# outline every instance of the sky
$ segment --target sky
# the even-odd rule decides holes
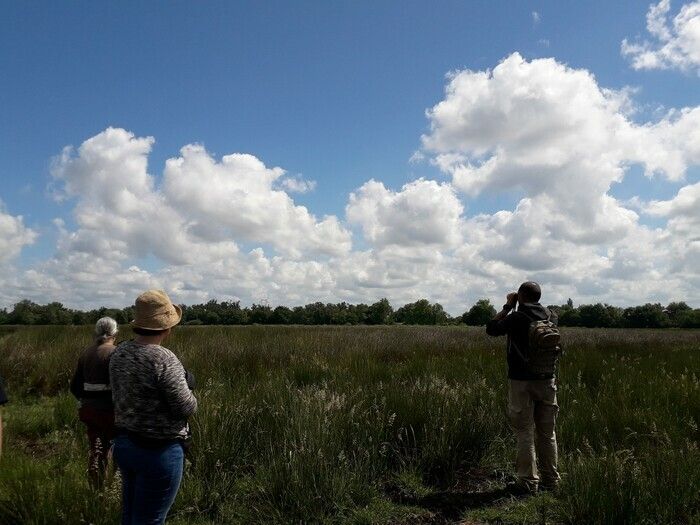
[[[0,19],[0,305],[7,308],[24,297],[40,302],[59,301],[71,307],[126,306],[147,287],[164,288],[177,302],[192,303],[211,299],[293,305],[316,301],[372,302],[387,296],[396,306],[425,297],[458,315],[481,297],[497,304],[523,280],[538,280],[546,304],[603,302],[624,305],[681,300],[700,305],[700,2],[420,2],[416,1],[318,2],[8,2]]]

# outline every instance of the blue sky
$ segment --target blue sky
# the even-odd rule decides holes
[[[621,40],[647,40],[647,2],[307,2],[118,2],[13,2],[4,5],[0,26],[0,107],[0,172],[3,182],[0,194],[8,215],[23,216],[23,224],[38,234],[11,263],[14,270],[24,271],[54,256],[58,234],[51,220],[61,217],[69,230],[81,227],[75,223],[76,196],[59,203],[49,195],[51,161],[66,145],[78,145],[109,127],[122,128],[139,137],[155,137],[147,168],[158,184],[166,161],[187,144],[201,143],[214,158],[236,152],[252,154],[270,167],[281,166],[290,175],[317,182],[314,191],[293,196],[294,203],[307,206],[315,216],[336,215],[343,221],[349,194],[373,178],[394,191],[421,177],[444,184],[451,176],[429,162],[408,162],[422,148],[421,135],[431,132],[426,111],[445,98],[446,73],[460,70],[487,71],[516,51],[527,61],[546,57],[593,74],[600,88],[636,88],[633,98],[638,110],[628,118],[641,124],[658,120],[669,108],[696,107],[699,102],[698,77],[691,71],[634,69],[620,51]],[[609,192],[618,199],[669,200],[687,183],[697,181],[697,166],[689,162],[684,180],[648,179],[636,168]],[[514,208],[524,192],[517,188],[489,187],[477,195],[459,194],[465,217]],[[153,272],[164,265],[158,253],[142,257],[129,257]],[[236,238],[232,238],[244,249],[269,246],[264,240]],[[640,224],[654,227],[666,224],[659,216],[640,216]],[[357,234],[353,246],[372,249],[371,242]],[[355,233],[362,226],[348,225]],[[671,16],[682,6],[675,3]]]

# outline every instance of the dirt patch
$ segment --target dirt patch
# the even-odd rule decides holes
[[[31,440],[19,437],[15,437],[8,445],[7,449],[14,449],[25,455],[29,456],[35,459],[47,459],[58,455],[60,451],[56,444],[39,441]]]
[[[384,491],[390,499],[396,503],[423,508],[428,512],[417,517],[417,521],[403,521],[407,525],[422,524],[431,525],[480,525],[479,522],[470,520],[462,521],[461,518],[466,511],[490,506],[514,497],[505,483],[508,477],[502,473],[480,469],[474,469],[464,472],[459,476],[457,481],[450,489],[434,491],[424,495],[416,495],[397,485],[387,484]]]

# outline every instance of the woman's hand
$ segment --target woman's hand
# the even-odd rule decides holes
[[[190,390],[193,391],[196,387],[196,380],[194,375],[189,371],[185,369],[185,379]]]

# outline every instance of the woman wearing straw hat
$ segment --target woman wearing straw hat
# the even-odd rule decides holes
[[[161,344],[180,321],[182,314],[181,309],[172,303],[164,291],[150,290],[137,297],[135,304],[135,318],[132,322],[135,339],[119,344],[110,361],[110,371],[117,434],[114,444],[114,457],[122,476],[122,525],[163,524],[175,498],[182,478],[184,458],[183,444],[188,434],[187,418],[197,410],[197,402],[188,385],[184,368],[176,356]]]
[[[102,487],[107,474],[109,453],[114,435],[114,416],[110,383],[109,368],[110,359],[115,349],[115,341],[118,330],[117,322],[109,317],[102,317],[95,325],[95,342],[81,354],[70,386],[71,393],[80,401],[79,418],[87,427],[89,444],[88,467],[88,478],[92,486],[98,489]]]

